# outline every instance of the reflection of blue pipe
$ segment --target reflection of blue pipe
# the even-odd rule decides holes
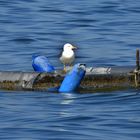
[[[86,71],[85,65],[81,64],[76,64],[70,72],[66,74],[66,75],[59,89],[59,92],[71,92],[76,90],[79,86],[81,82],[85,75],[85,71]]]
[[[53,66],[49,63],[48,59],[44,56],[33,56],[32,59],[32,65],[35,71],[40,72],[53,72],[55,70]]]

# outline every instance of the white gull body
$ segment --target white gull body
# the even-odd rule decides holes
[[[64,45],[62,54],[60,58],[60,60],[64,65],[64,71],[67,65],[72,65],[72,63],[73,63],[75,59],[75,55],[73,49],[75,49],[77,48],[72,45],[68,43]]]

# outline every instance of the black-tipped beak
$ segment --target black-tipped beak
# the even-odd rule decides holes
[[[78,47],[73,46],[72,45],[72,50],[78,49],[76,48]]]

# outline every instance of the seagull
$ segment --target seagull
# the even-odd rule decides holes
[[[66,71],[66,65],[72,65],[72,63],[73,63],[75,59],[75,55],[73,50],[77,48],[76,47],[68,43],[66,43],[63,47],[63,51],[61,57],[60,56],[60,60],[64,65],[64,71]]]

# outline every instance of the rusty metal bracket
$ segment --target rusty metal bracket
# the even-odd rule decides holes
[[[140,68],[139,55],[139,49],[137,49],[136,52],[136,69],[134,70],[134,74],[135,78],[134,76],[135,80],[135,86],[138,87],[140,83]]]

